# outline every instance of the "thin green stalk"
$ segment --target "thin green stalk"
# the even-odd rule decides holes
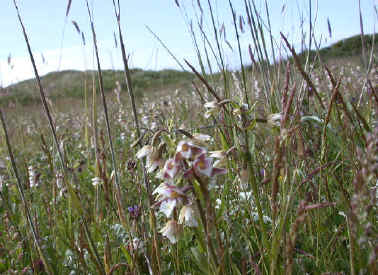
[[[259,39],[259,33],[257,28],[255,19],[252,13],[252,9],[251,6],[247,0],[244,0],[245,11],[247,16],[248,23],[250,28],[249,28],[254,47],[257,53],[258,61],[257,63],[259,67],[263,77],[264,91],[268,91],[270,90],[269,78],[265,72],[267,71],[265,67],[265,64],[263,55]],[[269,98],[266,93],[264,95],[267,100],[269,100]]]
[[[351,275],[355,275],[356,274],[355,263],[355,244],[354,239],[352,235],[352,229],[349,217],[346,217],[347,226],[348,230],[349,246],[349,259],[350,269]]]
[[[262,45],[262,49],[264,54],[263,57],[264,62],[267,76],[268,76],[268,79],[270,79],[269,60],[270,59],[268,54],[266,45],[264,31],[262,25],[263,24],[261,16],[258,12],[255,3],[255,1],[252,1],[252,3],[255,15],[257,16],[257,27],[260,34],[260,38]]]
[[[211,75],[214,73],[213,72],[209,56],[207,48],[208,46],[213,56],[219,70],[222,70],[221,64],[217,55],[207,35],[202,26],[198,22],[200,32],[201,32],[203,42],[204,46],[203,46],[207,61],[209,69],[209,74]],[[196,42],[195,38],[195,34],[191,24],[191,36],[193,37],[194,43]],[[202,63],[202,59],[199,51],[198,49],[197,53],[199,60],[200,63]],[[206,75],[206,72],[204,70],[202,71],[203,75]],[[196,44],[195,47],[197,48]]]
[[[213,76],[213,71],[210,59],[209,52],[207,46],[208,45],[210,49],[211,52],[213,52],[213,50],[211,44],[210,44],[206,35],[202,29],[203,28],[200,28],[202,36],[203,49],[205,54],[207,66],[208,66],[208,72],[209,76]],[[205,75],[206,75],[206,72],[204,68],[203,69],[202,74]],[[202,58],[199,57],[199,58],[201,61],[202,63]],[[219,60],[215,59],[217,63],[219,62],[217,61]]]
[[[176,57],[169,49],[165,43],[159,38],[157,34],[154,33],[150,27],[146,26],[147,30],[155,37],[168,53],[175,61],[183,71],[187,71],[186,70],[179,60]]]
[[[248,163],[247,161],[248,166],[247,168],[249,172],[249,181],[251,188],[252,186],[252,191],[258,214],[259,220],[259,224],[261,229],[263,248],[264,248],[268,250],[269,249],[268,236],[266,227],[263,220],[263,213],[261,203],[261,199],[260,194],[258,190],[257,182],[256,181],[252,175],[254,174],[253,166],[251,165],[251,161],[249,161]],[[260,256],[264,257],[264,254]]]
[[[267,17],[268,29],[270,40],[272,54],[273,62],[277,61],[276,60],[276,58],[275,49],[273,43],[273,38],[271,26],[270,15],[269,11],[268,2],[269,1],[265,0],[265,8]]]
[[[219,40],[219,37],[216,24],[215,23],[214,15],[212,7],[210,0],[207,0],[210,12],[214,35],[216,42],[217,47],[219,56],[221,63],[221,71],[223,76],[224,86],[224,95],[222,95],[226,98],[229,98],[230,96],[229,91],[227,78],[225,66],[223,58],[223,54]]]
[[[122,58],[124,66],[124,75],[130,99],[132,105],[132,109],[134,118],[134,122],[137,132],[137,137],[141,142],[141,135],[135,101],[133,89],[132,81],[127,58],[126,51],[121,28],[120,6],[120,2],[118,1],[116,6],[115,0],[113,0],[113,6],[115,15],[117,19],[118,32],[119,36],[119,40],[121,47]],[[151,195],[152,191],[149,182],[146,168],[145,163],[142,164],[143,176],[143,180],[148,196],[148,201],[150,209],[150,217],[152,222],[151,225],[153,234],[153,238],[155,253],[155,260],[158,268],[157,272],[160,274],[161,269],[160,256],[160,247],[158,241],[156,226],[156,219],[154,211],[152,211],[151,207],[153,204],[153,199]],[[140,148],[142,145],[139,141]],[[123,224],[126,226],[126,223]]]
[[[95,163],[95,177],[100,177],[99,157],[98,140],[98,134],[97,113],[97,96],[96,92],[95,77],[93,73],[92,76],[92,114],[93,134],[94,145]],[[99,202],[98,190],[96,187],[96,199],[95,204],[96,214],[99,214],[99,206],[98,208]]]
[[[362,50],[362,58],[364,67],[367,67],[366,55],[365,50],[366,52],[365,46],[364,33],[363,20],[361,8],[361,0],[358,1],[359,11],[359,15],[360,27],[361,35],[360,33],[361,38]]]
[[[206,75],[206,72],[204,64],[198,44],[196,35],[194,29],[192,20],[189,19],[187,14],[185,8],[182,8],[184,14],[185,20],[185,22],[189,30],[189,32],[193,42],[194,48],[196,52],[197,58],[203,75]],[[210,61],[206,44],[208,42],[207,37],[203,30],[203,13],[201,10],[201,18],[198,18],[198,15],[195,9],[195,14],[197,22],[198,27],[201,33],[203,45],[203,47],[205,54],[207,64],[209,71],[209,75],[212,75],[212,67]],[[215,56],[215,59],[218,65],[219,65],[217,58]],[[211,45],[209,45],[211,51],[213,52]],[[192,3],[194,7],[194,2],[192,2]]]
[[[63,170],[63,174],[64,182],[74,202],[77,207],[77,210],[81,213],[83,212],[83,208],[77,196],[69,182],[67,180],[68,170],[61,148],[60,148],[53,120],[47,102],[45,94],[39,75],[29,41],[19,10],[18,6],[15,0],[13,0],[14,5],[16,10],[19,22],[23,32],[24,39],[26,43],[29,55],[33,68],[39,90],[41,101],[46,115],[48,119],[49,126],[53,137],[55,146],[58,153],[59,159]]]
[[[100,259],[97,249],[92,239],[91,235],[89,231],[88,225],[86,220],[84,218],[83,223],[85,234],[88,240],[89,246],[89,247],[92,251],[94,253],[96,262],[95,263],[99,272],[100,273],[105,275],[106,274],[104,266],[101,260]]]
[[[319,94],[315,86],[308,75],[303,69],[301,65],[298,57],[296,53],[294,48],[290,45],[287,39],[283,34],[281,31],[281,36],[285,43],[287,47],[290,51],[291,52],[296,66],[299,71],[309,87],[311,87],[315,95],[318,100],[320,106],[324,109],[325,109],[325,107]]]
[[[49,109],[44,91],[39,75],[34,58],[26,31],[20,13],[16,0],[12,0],[17,13],[18,20],[22,29],[23,34],[25,42],[26,42],[27,48],[34,72],[39,89],[40,96],[45,113],[48,119],[49,126],[54,140],[55,146],[57,150],[61,165],[63,169],[63,179],[65,184],[76,207],[80,214],[84,213],[81,203],[71,185],[67,180],[68,170],[61,148],[60,148],[55,128],[53,120]],[[49,265],[45,267],[49,269]]]
[[[54,124],[46,99],[37,68],[35,62],[34,57],[32,53],[31,48],[29,41],[19,10],[16,0],[13,0],[14,5],[17,13],[18,19],[22,29],[24,38],[27,45],[28,52],[30,57],[34,72],[39,89],[41,99],[44,109],[46,116],[47,116],[51,132],[52,132],[55,144],[58,152],[62,167],[66,170],[66,163],[65,163],[63,155],[60,149],[59,143],[57,137],[55,128]]]
[[[93,41],[95,49],[95,53],[96,57],[99,80],[100,89],[104,111],[105,120],[111,154],[112,160],[112,164],[114,172],[114,180],[116,188],[116,194],[120,221],[124,221],[124,217],[121,192],[118,173],[118,169],[111,135],[110,125],[107,106],[103,82],[102,71],[98,51],[96,34],[93,21],[92,14],[90,10],[88,0],[86,0],[86,4],[91,27]]]
[[[54,269],[50,265],[45,256],[43,252],[37,232],[30,212],[30,208],[25,198],[22,181],[19,176],[17,167],[14,158],[11,145],[9,139],[8,133],[5,121],[2,110],[0,108],[0,118],[4,132],[5,139],[9,157],[10,157],[12,168],[17,181],[16,181],[19,194],[24,207],[26,213],[26,217],[36,245],[40,257],[48,274],[55,274]]]
[[[208,228],[208,224],[206,219],[206,215],[204,210],[201,204],[200,197],[200,195],[196,193],[196,188],[194,188],[194,184],[190,180],[190,183],[194,190],[196,199],[195,198],[197,208],[198,208],[201,220],[202,223],[205,231],[206,241],[207,246],[210,253],[209,253],[212,258],[213,262],[216,266],[218,266],[218,262],[217,257],[215,253],[215,249],[214,248],[210,237],[210,233]],[[205,196],[206,190],[202,190],[205,188],[201,185],[201,181],[196,180],[198,181],[201,193]]]
[[[249,101],[247,91],[247,89],[246,74],[243,63],[241,47],[240,40],[240,36],[238,30],[236,19],[236,14],[232,5],[232,4],[231,0],[229,0],[229,4],[231,11],[233,19],[235,33],[237,41],[238,46],[239,58],[242,76],[243,82],[244,99],[245,103],[249,106]]]

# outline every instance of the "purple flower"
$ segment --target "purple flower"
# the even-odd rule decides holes
[[[130,217],[136,219],[139,217],[140,213],[140,207],[137,205],[133,205],[135,206],[129,206],[128,209]]]

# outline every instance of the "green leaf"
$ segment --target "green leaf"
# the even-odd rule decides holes
[[[127,250],[124,246],[121,246],[121,249],[127,261],[131,268],[132,270],[133,266],[133,263],[132,258],[128,251]]]

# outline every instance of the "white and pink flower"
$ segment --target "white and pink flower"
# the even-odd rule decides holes
[[[185,190],[174,185],[166,182],[165,182],[161,184],[153,191],[153,195],[157,194],[157,201],[158,199],[157,205],[160,205],[159,211],[166,215],[169,218],[172,214],[175,208],[180,204],[186,199]]]
[[[182,207],[179,216],[178,223],[186,225],[190,227],[196,227],[198,226],[197,215],[195,208],[190,204],[189,204]]]
[[[213,158],[207,157],[206,154],[201,154],[194,160],[192,170],[193,168],[194,173],[198,176],[204,175],[210,178],[214,177],[218,175],[226,174],[227,170],[223,168],[218,168],[213,166]]]
[[[166,161],[164,166],[162,170],[159,172],[158,177],[158,178],[165,179],[163,180],[168,179],[170,180],[176,177],[176,176],[181,169],[182,168],[182,164],[179,156],[176,154],[174,158],[169,159]]]
[[[147,172],[151,173],[151,172],[155,171],[158,167],[162,165],[163,160],[161,158],[161,152],[160,148],[157,148],[151,145],[145,145],[137,152],[136,157],[139,159],[146,157],[146,166]]]
[[[175,243],[177,242],[182,231],[181,226],[174,220],[169,220],[163,228],[159,231],[161,234],[169,239],[171,243]]]
[[[185,140],[183,140],[179,142],[176,152],[183,158],[186,159],[193,159],[197,156],[201,154],[206,152],[206,149],[203,148],[194,144],[193,142]]]

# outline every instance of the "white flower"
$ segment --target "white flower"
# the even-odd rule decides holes
[[[183,158],[188,159],[192,159],[196,157],[196,156],[205,152],[207,151],[203,148],[192,143],[192,142],[184,140],[183,140],[181,141],[180,141],[177,147],[176,152]]]
[[[174,220],[169,220],[163,228],[159,231],[161,234],[169,239],[171,243],[176,243],[178,240],[181,230],[180,225]]]
[[[257,212],[252,212],[251,215],[252,217],[255,222],[259,221],[259,216]],[[263,215],[263,222],[266,223],[271,223],[272,221],[270,217],[269,216]]]
[[[204,134],[200,133],[197,133],[193,134],[193,139],[196,140],[203,142],[207,142],[211,141],[211,136]]]
[[[162,201],[160,205],[159,211],[163,213],[168,218],[170,218],[172,215],[173,211],[176,206],[178,202],[178,200],[176,199],[167,199],[163,201]]]
[[[179,217],[178,223],[180,224],[184,224],[190,227],[197,227],[198,225],[198,223],[196,217],[196,212],[192,205],[187,205],[183,206],[180,212]]]
[[[212,137],[208,135],[200,133],[195,133],[191,136],[193,137],[190,139],[192,143],[198,146],[205,146],[210,142],[212,142]],[[206,150],[206,149],[201,147],[205,152]]]
[[[226,166],[227,160],[226,156],[227,154],[223,150],[219,150],[217,151],[210,151],[209,157],[212,158],[214,158],[218,159],[214,162],[213,167],[216,167],[221,168]]]
[[[137,153],[136,156],[139,160],[140,159],[149,155],[153,152],[153,146],[149,145],[147,145],[143,146]]]
[[[273,126],[280,127],[281,123],[281,121],[282,117],[283,117],[281,113],[273,113],[275,114],[270,114],[267,118],[267,122],[270,126],[275,127]]]
[[[206,155],[205,154],[201,154],[193,163],[193,167],[194,171],[197,175],[200,174],[205,175],[208,177],[213,177],[219,175],[228,173],[226,169],[213,167],[212,162],[213,164],[213,158],[206,157]]]
[[[167,183],[162,183],[153,191],[153,195],[157,194],[157,199],[159,200],[157,204],[161,204],[160,205],[159,211],[166,215],[168,218],[172,216],[173,211],[178,204],[182,202],[182,201],[186,196],[184,192],[178,187],[174,185]]]
[[[147,155],[147,160],[146,164],[147,172],[151,173],[152,172],[154,171],[161,165],[162,161],[160,157],[160,153],[156,151],[153,152],[153,153],[148,156]]]
[[[102,179],[98,177],[94,177],[93,179],[92,177],[92,185],[95,186],[100,185],[102,183]]]
[[[133,250],[135,250],[139,252],[143,252],[144,250],[144,242],[138,238],[136,236],[132,241],[132,246]]]
[[[225,157],[225,152],[222,150],[219,150],[215,151],[210,151],[209,153],[209,157],[213,158],[217,158],[220,159]]]
[[[219,110],[219,105],[217,101],[209,101],[211,102],[206,102],[204,105],[204,106],[207,110],[204,115],[206,117],[204,118],[208,118],[212,115],[218,112]]]
[[[206,102],[204,105],[204,107],[209,109],[213,109],[218,107],[218,102],[216,101],[209,101],[211,102]]]
[[[221,207],[222,203],[222,201],[218,198],[217,200],[216,198],[215,204],[215,208],[218,209]]]
[[[151,145],[145,145],[137,152],[136,157],[139,159],[146,157],[146,164],[147,172],[150,173],[156,170],[162,163],[161,154],[161,149],[163,148],[156,148]]]
[[[181,169],[181,163],[177,156],[174,158],[168,159],[165,163],[162,172],[159,173],[159,178],[164,179],[173,179]]]
[[[201,154],[194,162],[193,165],[194,171],[199,173],[200,174],[205,175],[209,177],[211,177],[213,166],[212,168],[212,163],[213,159],[205,156],[205,154]]]
[[[241,192],[239,193],[239,197],[243,200],[252,200],[252,192],[248,191],[250,192]]]
[[[29,175],[29,179],[30,187],[31,188],[38,186],[37,173],[36,175],[35,169],[34,167],[30,165],[28,168]]]
[[[4,176],[0,175],[0,192],[2,192],[3,186],[5,186],[6,185],[4,180]]]

